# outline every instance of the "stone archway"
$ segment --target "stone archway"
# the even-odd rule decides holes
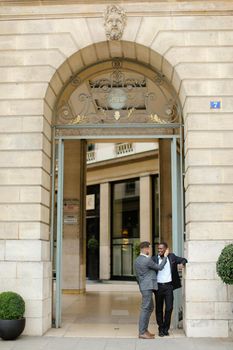
[[[60,88],[53,109],[53,123],[55,130],[55,136],[60,138],[64,137],[81,136],[83,138],[92,136],[94,138],[97,136],[121,137],[123,135],[136,135],[141,133],[147,138],[153,138],[157,135],[158,140],[162,135],[179,136],[182,138],[182,115],[180,102],[176,92],[167,78],[162,72],[150,64],[126,57],[115,57],[95,62],[87,66],[79,67],[79,70],[67,78],[65,84]],[[109,108],[106,104],[99,107],[92,96],[93,90],[88,94],[83,94],[83,90],[99,89],[103,93],[108,105],[109,103],[109,96],[117,89],[125,92],[131,94],[131,103],[132,103],[132,91],[136,89],[144,90],[140,96],[143,97],[144,113],[138,112],[136,106],[132,104],[128,107],[123,111],[122,107],[113,107]],[[92,108],[85,108],[83,112],[79,112],[79,106],[85,101],[92,104]],[[153,94],[155,100],[157,97],[157,104],[152,104],[150,107],[148,99],[153,101]],[[167,231],[167,238],[171,243],[171,225],[168,233]],[[75,63],[80,51],[71,58]],[[65,62],[60,69],[56,74],[60,74],[64,70]],[[51,82],[51,87],[58,78],[54,76]],[[160,56],[144,48],[152,56]],[[166,152],[167,149],[161,141],[161,148]],[[133,77],[134,73],[138,76],[136,81]],[[124,128],[117,130],[117,124]],[[99,45],[107,45],[107,43],[99,43]],[[87,51],[93,49],[88,46]],[[81,286],[86,285],[83,280]],[[88,87],[84,86],[88,81]],[[76,105],[74,109],[75,99],[76,97]],[[171,216],[170,208],[168,216]],[[122,119],[120,113],[124,114]],[[127,105],[126,100],[123,104]],[[75,95],[78,89],[79,93]],[[72,101],[73,94],[75,97]],[[91,113],[88,109],[92,109]],[[125,97],[127,101],[128,96]],[[171,147],[169,143],[168,148]]]
[[[132,42],[127,41],[107,42],[105,41],[90,45],[78,51],[64,61],[64,62],[57,70],[50,81],[45,97],[45,101],[49,101],[48,103],[51,110],[54,111],[57,100],[62,93],[64,89],[75,77],[79,73],[83,74],[85,70],[89,69],[89,75],[94,74],[99,71],[95,68],[104,62],[109,62],[114,58],[127,62],[131,62],[140,65],[149,71],[153,71],[161,76],[166,83],[172,85],[171,81],[173,76],[174,68],[163,56],[146,46]],[[173,88],[174,92],[177,92],[179,88],[179,76],[177,76],[176,84]]]

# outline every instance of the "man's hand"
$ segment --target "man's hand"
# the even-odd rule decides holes
[[[178,267],[178,271],[182,271],[182,268],[183,270],[185,266],[182,264],[178,264],[177,267]]]
[[[169,254],[169,248],[167,248],[164,254],[164,255],[166,258]]]

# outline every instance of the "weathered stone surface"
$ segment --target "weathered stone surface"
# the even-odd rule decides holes
[[[228,337],[228,321],[220,320],[187,320],[186,323],[186,335],[189,337]]]
[[[1,81],[6,83],[23,82],[42,82],[47,81],[50,76],[50,80],[51,79],[55,71],[51,66],[41,66],[40,68],[37,66],[33,66],[29,67],[25,66],[20,66],[16,67],[0,67],[0,71]]]
[[[206,113],[210,113],[210,102],[211,98],[210,97],[202,96],[186,96],[185,98],[185,93],[183,90],[183,113],[184,119],[186,119],[186,115],[189,114],[197,113],[201,114]],[[221,109],[221,113],[232,113],[232,105],[233,97],[231,96],[225,96],[221,96],[222,105]],[[212,110],[213,115],[219,113],[219,111],[217,110]],[[214,95],[213,99],[217,98]],[[217,99],[219,98],[218,96]]]
[[[208,302],[227,301],[227,287],[219,280],[186,280],[185,287],[186,302]]]
[[[186,230],[187,240],[220,240],[232,240],[233,224],[232,222],[191,222],[186,225]]]
[[[233,338],[233,321],[229,321],[229,337]]]
[[[187,188],[186,193],[186,203],[194,202],[197,203],[228,203],[232,202],[233,194],[233,185],[191,185]]]
[[[47,223],[48,223],[49,216],[49,212],[48,208],[44,207],[43,205],[37,204],[32,204],[29,203],[25,204],[7,204],[9,205],[0,204],[0,220],[13,221],[41,221]]]
[[[52,274],[51,267],[51,263],[49,262],[45,262],[40,261],[36,262],[17,262],[16,269],[17,267],[17,278],[43,278],[47,278],[51,277],[51,272]]]
[[[202,148],[207,148],[205,149],[212,148],[233,148],[233,132],[232,132],[228,130],[228,132],[221,131],[203,132],[200,131],[198,134],[198,138],[195,136],[197,136],[195,132],[189,131],[185,141],[185,147],[186,149],[193,148],[191,149]]]
[[[233,121],[231,117],[231,114],[225,114],[221,112],[217,113],[211,113],[201,114],[203,113],[191,114],[193,113],[188,114],[186,118],[185,129],[189,131],[205,131],[203,130],[210,131],[233,130]]]
[[[222,62],[227,62],[227,63],[231,62],[232,57],[233,53],[233,49],[231,46],[225,47],[211,46],[213,47],[198,46],[200,47],[188,46],[184,46],[180,47],[170,47],[168,51],[166,52],[165,56],[168,61],[173,62],[173,65],[178,67],[178,65],[183,64],[188,64],[193,65],[197,62],[205,63],[209,63],[214,62],[214,64]],[[181,58],[182,56],[182,62]],[[222,65],[221,68],[222,70]]]
[[[4,99],[0,100],[0,115],[3,116],[20,116],[30,115],[28,116],[35,115],[43,115],[44,107],[44,102],[43,98],[34,100],[30,99],[23,98],[23,104],[21,99],[4,100]]]
[[[189,262],[186,266],[185,271],[185,278],[189,280],[212,280],[216,278],[216,263],[214,262],[197,262],[193,263]]]
[[[210,166],[233,166],[233,151],[232,147],[227,149],[188,149],[186,153],[186,161],[185,166],[187,170],[189,166],[190,167],[203,166],[203,167]]]
[[[215,303],[213,302],[187,302],[185,311],[187,320],[188,319],[189,320],[203,319],[201,320],[210,319],[208,320],[214,319],[215,315]]]
[[[232,301],[230,302],[216,302],[215,305],[215,319],[232,320],[233,320],[233,306]]]
[[[14,222],[0,222],[0,239],[18,239],[19,224]]]
[[[232,184],[233,168],[233,167],[229,166],[220,166],[222,167],[213,166],[209,167],[205,166],[200,167],[194,166],[193,167],[189,167],[186,172],[185,179],[185,184],[186,188],[188,184]]]
[[[187,222],[198,221],[232,221],[233,219],[233,203],[192,203],[192,202],[187,205],[186,212]]]
[[[0,264],[0,274],[1,278],[5,278],[9,279],[16,278],[17,270],[17,263],[15,262],[11,262],[1,261]]]
[[[225,246],[227,242],[221,241],[212,241],[206,240],[208,241],[190,241],[186,242],[186,250],[187,258],[189,262],[198,262],[196,263],[205,262],[216,262],[222,250]]]
[[[20,240],[21,239],[37,239],[48,240],[49,238],[49,225],[44,223],[36,222],[20,222],[19,225],[18,232]]]
[[[7,240],[5,243],[5,260],[8,261],[48,261],[49,259],[49,243],[47,242],[36,240]]]

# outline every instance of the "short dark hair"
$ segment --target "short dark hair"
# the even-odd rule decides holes
[[[168,248],[168,244],[165,242],[160,242],[159,245],[163,245],[166,249]]]
[[[140,243],[140,250],[145,248],[149,248],[151,244],[149,243],[151,242],[146,241],[144,241]]]

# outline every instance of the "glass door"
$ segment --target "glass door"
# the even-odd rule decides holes
[[[112,184],[112,261],[112,279],[134,279],[134,272],[133,263],[136,256],[137,248],[139,241],[139,228],[140,224],[139,220],[140,216],[140,206],[139,189],[140,183],[138,179],[130,179],[128,180]]]

